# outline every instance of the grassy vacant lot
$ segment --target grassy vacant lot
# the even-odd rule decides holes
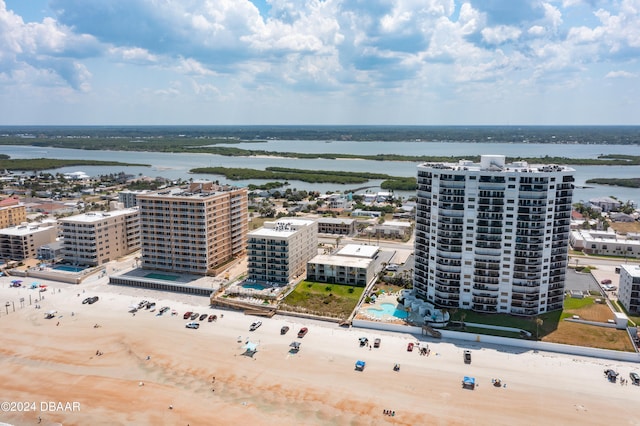
[[[632,233],[636,233],[640,232],[640,222],[611,222],[610,225],[616,232],[623,234]]]
[[[280,309],[307,313],[317,315],[343,319],[347,319],[355,307],[362,294],[364,288],[347,285],[321,283],[302,281],[283,301],[280,306]]]
[[[582,299],[566,298],[563,312],[554,312],[543,314],[538,317],[543,323],[537,323],[535,318],[529,319],[500,314],[493,315],[481,314],[470,311],[457,311],[452,313],[452,320],[461,320],[464,316],[464,321],[518,328],[531,332],[533,336],[540,335],[541,341],[624,351],[634,351],[633,347],[625,330],[621,330],[565,321],[564,319],[577,315],[584,320],[604,322],[615,317],[606,304],[597,304],[592,296]],[[466,327],[465,331],[488,334],[485,330]],[[498,334],[507,337],[517,337],[508,333]],[[491,332],[492,335],[497,333]]]
[[[554,332],[542,338],[543,341],[548,342],[559,343],[614,350],[634,352],[634,349],[626,331],[571,322],[561,321]]]

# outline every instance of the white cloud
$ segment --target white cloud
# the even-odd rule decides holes
[[[496,44],[494,45],[502,44],[508,41],[512,41],[517,40],[520,36],[522,32],[520,29],[512,26],[501,25],[496,27],[490,28],[484,28],[481,32],[484,41],[490,44]]]
[[[543,36],[546,32],[545,28],[543,26],[537,25],[533,25],[528,29],[527,33],[533,36],[540,37],[538,36]]]
[[[626,71],[618,70],[620,71],[612,71],[606,74],[605,78],[609,79],[618,78],[637,78],[639,74]]]
[[[157,100],[152,111],[171,110],[196,99],[225,109],[224,103],[232,102],[240,112],[243,98],[275,106],[270,117],[285,109],[279,102],[313,98],[319,104],[341,102],[370,111],[371,104],[390,108],[389,97],[398,105],[415,102],[423,94],[433,102],[488,97],[506,99],[504,88],[522,87],[522,93],[548,92],[571,85],[589,90],[588,81],[599,81],[608,69],[614,69],[606,77],[630,81],[640,74],[640,0],[620,0],[613,2],[598,0],[538,0],[526,2],[489,2],[482,0],[378,0],[356,1],[332,0],[265,0],[267,8],[261,11],[247,0],[49,0],[53,14],[39,22],[26,23],[0,0],[0,96],[11,93],[18,99],[34,99],[48,89],[57,95],[63,89],[79,98],[88,91],[107,93],[124,105],[134,92],[144,94],[139,102]],[[379,116],[403,116],[396,112]],[[169,96],[176,102],[161,102]]]

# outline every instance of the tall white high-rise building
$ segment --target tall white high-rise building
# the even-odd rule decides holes
[[[426,163],[418,166],[414,282],[415,293],[439,307],[469,309],[479,312],[506,313],[529,316],[562,308],[568,252],[574,169],[555,165],[530,165],[523,161],[506,164],[504,155],[483,155],[479,164],[464,160],[457,163]]]

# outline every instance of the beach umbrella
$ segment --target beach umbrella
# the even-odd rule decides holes
[[[22,280],[13,280],[10,282],[15,284],[18,283],[22,283]]]
[[[47,286],[48,285],[40,284],[39,287],[42,288],[46,288]]]

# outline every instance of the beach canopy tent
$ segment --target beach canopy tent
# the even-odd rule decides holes
[[[34,282],[31,284],[31,288],[33,289],[38,288],[39,284],[38,282]]]
[[[54,317],[57,312],[56,310],[51,310],[47,312],[46,311],[45,317],[48,319],[50,319]]]
[[[293,349],[289,350],[292,352],[296,352],[300,350],[300,342],[292,342],[289,346]]]
[[[365,367],[366,363],[364,361],[360,360],[358,360],[355,365],[355,369],[359,371],[363,371]]]
[[[474,389],[475,387],[475,378],[467,376],[465,376],[463,377],[462,386],[465,388]]]
[[[247,341],[245,345],[242,347],[246,350],[243,354],[244,355],[252,357],[257,351],[257,349],[258,343]]]

